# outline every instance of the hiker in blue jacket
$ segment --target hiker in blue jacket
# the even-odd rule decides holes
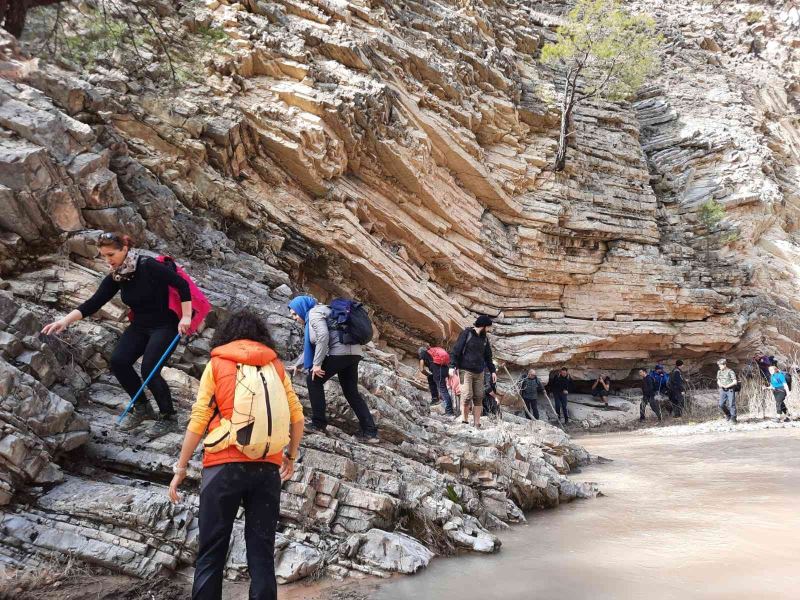
[[[665,371],[663,365],[657,364],[654,369],[650,371],[649,376],[652,379],[654,388],[654,395],[662,394],[666,395],[668,390],[669,374]]]
[[[328,322],[331,311],[330,307],[319,303],[311,296],[304,295],[296,297],[289,302],[290,316],[304,328],[303,352],[294,363],[294,371],[300,366],[307,370],[307,385],[312,412],[311,424],[305,428],[310,432],[325,433],[327,425],[324,384],[336,374],[344,396],[358,419],[360,426],[360,432],[356,437],[368,443],[379,442],[378,431],[368,406],[358,390],[358,366],[363,356],[361,344],[343,344],[338,335],[331,335]]]

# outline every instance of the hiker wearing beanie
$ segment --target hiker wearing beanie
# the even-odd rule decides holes
[[[112,271],[101,282],[96,292],[85,302],[65,316],[45,326],[41,333],[48,335],[59,333],[75,322],[95,314],[120,291],[122,302],[132,309],[131,322],[122,335],[110,359],[110,369],[126,392],[133,398],[142,385],[142,379],[134,369],[134,365],[141,356],[141,375],[146,378],[153,370],[178,333],[185,334],[190,330],[192,319],[192,298],[189,284],[175,270],[153,258],[138,254],[129,236],[115,233],[102,233],[96,242],[100,254]],[[176,415],[169,388],[159,371],[149,380],[148,386],[158,406],[163,426],[174,425]],[[141,394],[121,425],[121,430],[136,428],[143,420],[156,417],[145,395]],[[169,287],[176,288],[180,298],[182,315],[180,319],[169,307]]]
[[[307,370],[307,385],[312,411],[312,420],[307,429],[312,432],[325,433],[327,425],[325,389],[324,384],[334,376],[338,376],[339,383],[345,398],[355,414],[360,424],[360,433],[356,436],[366,443],[375,443],[379,442],[378,431],[368,406],[358,390],[358,366],[364,354],[360,344],[344,344],[337,335],[331,335],[328,320],[332,308],[319,303],[311,296],[304,295],[296,297],[289,302],[290,316],[303,327],[304,335],[303,352],[294,363],[294,369],[301,367]]]
[[[196,600],[221,600],[224,573],[234,521],[241,505],[244,510],[244,534],[250,578],[249,600],[278,600],[274,556],[275,537],[280,513],[281,484],[292,476],[303,430],[303,409],[281,362],[277,357],[268,327],[262,318],[250,311],[243,310],[233,314],[218,327],[211,342],[211,358],[201,377],[196,398],[168,494],[173,503],[179,502],[178,489],[186,476],[189,461],[203,438],[203,468],[200,488],[198,548],[191,599]]]
[[[464,377],[462,396],[462,422],[466,424],[470,404],[472,405],[473,423],[476,428],[480,428],[480,421],[484,392],[484,380],[483,371],[489,369],[491,382],[496,383],[496,369],[492,359],[492,351],[487,335],[493,323],[487,315],[481,315],[476,320],[473,326],[462,331],[458,338],[451,354],[450,375],[454,374],[457,370],[463,371]]]

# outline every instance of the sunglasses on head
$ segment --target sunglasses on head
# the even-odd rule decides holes
[[[105,232],[101,234],[100,234],[98,238],[98,240],[116,241],[118,242],[120,241],[118,236],[114,233],[109,232]]]

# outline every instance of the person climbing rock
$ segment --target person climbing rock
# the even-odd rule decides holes
[[[608,402],[608,398],[610,391],[610,385],[611,381],[609,375],[599,375],[593,384],[591,389],[592,391],[592,395],[598,398],[607,407],[609,406]]]
[[[92,297],[65,316],[45,326],[41,332],[46,335],[58,334],[75,322],[93,315],[120,291],[122,300],[132,311],[131,322],[122,335],[110,359],[111,371],[132,399],[142,385],[142,379],[134,369],[135,362],[141,357],[141,376],[147,378],[178,333],[186,334],[191,327],[192,315],[191,291],[188,282],[173,269],[153,258],[140,255],[129,236],[107,231],[99,236],[96,243],[101,256],[112,270],[102,281]],[[170,428],[176,423],[176,414],[168,385],[161,375],[159,369],[147,384],[158,406],[163,427]],[[121,429],[128,430],[138,426],[143,420],[155,418],[152,408],[145,395],[141,394],[121,425]],[[180,297],[182,314],[180,318],[169,307],[169,287],[176,288]]]
[[[221,600],[222,584],[232,529],[240,505],[244,505],[244,532],[250,581],[249,599],[254,600],[276,600],[278,596],[274,560],[275,535],[279,519],[281,484],[292,476],[303,431],[303,411],[290,379],[276,353],[267,324],[257,314],[244,310],[233,314],[217,329],[211,342],[211,358],[204,370],[168,493],[171,502],[179,502],[178,489],[186,476],[189,461],[207,430],[204,444],[202,482],[200,486],[198,551],[191,600]]]
[[[640,422],[645,421],[645,415],[646,407],[649,405],[657,417],[659,422],[662,421],[662,417],[660,405],[656,397],[656,384],[651,374],[648,374],[645,369],[640,369],[639,373],[641,378],[642,399],[640,405]]]
[[[781,372],[775,364],[769,366],[770,380],[770,385],[766,388],[772,391],[776,407],[776,420],[780,421],[784,419],[788,419],[788,410],[785,403],[785,399],[790,392],[789,384],[785,373]]]
[[[737,378],[735,372],[727,366],[727,362],[725,358],[718,360],[717,384],[720,392],[719,407],[729,422],[737,423],[736,394],[736,388],[738,384]]]
[[[538,397],[539,393],[544,393],[544,388],[534,369],[530,369],[527,374],[520,379],[518,383],[519,390],[526,408],[525,416],[529,419],[540,419],[538,408]]]
[[[323,384],[336,375],[345,398],[355,414],[360,424],[360,432],[357,436],[360,440],[369,443],[379,442],[378,430],[368,407],[358,389],[358,366],[363,357],[363,351],[360,344],[344,344],[337,335],[331,335],[328,320],[331,310],[329,306],[317,303],[316,299],[307,295],[301,295],[289,301],[290,315],[304,330],[304,339],[303,352],[294,362],[295,369],[301,366],[307,370],[307,385],[312,411],[311,423],[307,429],[312,432],[325,433],[327,426],[325,389]]]
[[[445,416],[454,416],[452,401],[447,385],[448,369],[450,358],[446,350],[440,347],[420,347],[418,352],[420,371],[427,378],[432,398],[432,404],[437,404],[440,398],[442,400]]]
[[[434,405],[439,403],[439,393],[437,384],[433,376],[432,367],[432,357],[427,353],[428,347],[419,347],[418,352],[420,374],[426,378],[431,396],[431,404]]]
[[[685,406],[685,380],[682,369],[683,364],[683,360],[677,360],[673,369],[669,376],[668,387],[668,391],[670,403],[670,411],[674,419],[681,417]]]
[[[548,381],[548,385],[553,395],[557,417],[562,417],[565,424],[569,423],[568,406],[568,394],[573,390],[573,381],[568,371],[567,367],[561,367],[558,372],[552,380]]]
[[[468,423],[467,416],[471,405],[474,427],[480,428],[480,420],[484,395],[484,370],[489,370],[491,379],[495,384],[497,379],[496,368],[492,360],[492,352],[488,334],[493,324],[491,318],[485,315],[480,315],[471,327],[464,329],[459,336],[451,354],[449,374],[453,375],[457,370],[463,372],[464,377],[461,402],[462,406],[462,423]]]

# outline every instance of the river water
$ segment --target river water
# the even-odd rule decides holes
[[[587,436],[576,441],[593,453],[614,461],[587,467],[573,477],[583,481],[596,481],[605,496],[531,514],[527,523],[504,531],[502,551],[490,557],[471,555],[435,560],[419,575],[392,580],[368,595],[376,600],[437,600],[537,599],[548,600],[696,599],[745,600],[800,599],[800,429],[685,435],[669,435],[665,429],[654,435],[631,433]]]

